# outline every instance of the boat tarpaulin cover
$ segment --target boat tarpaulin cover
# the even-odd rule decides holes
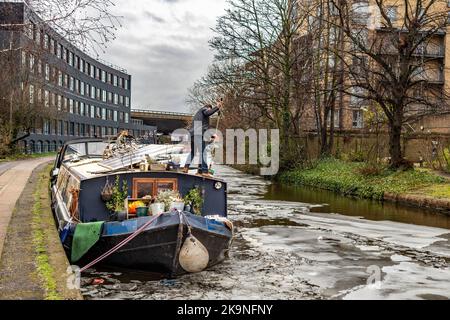
[[[72,243],[71,258],[72,262],[76,262],[82,258],[89,250],[92,246],[96,244],[99,239],[101,235],[102,229],[104,222],[94,222],[90,223],[81,223],[77,225],[75,231]]]

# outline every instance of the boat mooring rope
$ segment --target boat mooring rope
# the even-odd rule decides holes
[[[112,248],[88,264],[83,267],[80,271],[81,272],[82,272],[88,269],[117,251],[128,243],[141,233],[149,226],[159,217],[163,214],[159,214],[150,220],[132,234],[128,237]]]

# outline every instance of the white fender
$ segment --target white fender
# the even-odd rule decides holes
[[[182,268],[186,271],[192,273],[200,272],[204,270],[207,266],[209,261],[209,255],[208,251],[204,245],[197,239],[194,236],[190,235],[186,239],[180,251],[179,258],[179,262]]]

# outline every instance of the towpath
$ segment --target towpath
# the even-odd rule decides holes
[[[1,258],[4,243],[10,219],[16,203],[26,184],[33,170],[41,164],[51,161],[54,157],[46,157],[37,159],[16,161],[12,162],[0,163],[0,256]]]

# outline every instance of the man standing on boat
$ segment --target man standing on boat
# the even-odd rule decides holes
[[[223,101],[221,100],[217,102],[217,107],[213,107],[212,105],[206,105],[199,110],[193,117],[193,124],[190,130],[191,146],[191,152],[190,156],[187,160],[185,166],[185,172],[188,172],[191,162],[197,152],[199,152],[199,165],[198,174],[209,175],[209,170],[204,153],[206,146],[204,139],[204,133],[208,130],[210,125],[209,122],[210,117],[218,112],[222,109],[223,105]]]

